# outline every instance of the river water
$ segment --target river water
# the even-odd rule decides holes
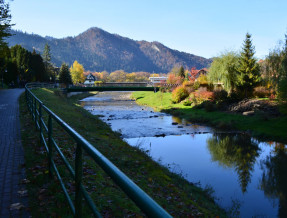
[[[189,181],[210,191],[219,205],[228,211],[231,217],[287,217],[287,153],[285,145],[273,142],[265,143],[251,137],[247,134],[232,132],[219,132],[212,128],[191,123],[163,113],[155,112],[151,108],[140,106],[130,99],[130,92],[102,92],[97,95],[83,99],[81,105],[93,114],[100,115],[101,119],[109,124],[113,130],[121,133],[124,140],[132,146],[141,148],[156,161],[167,167],[172,171],[181,175]]]

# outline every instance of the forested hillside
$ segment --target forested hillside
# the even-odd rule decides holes
[[[12,46],[18,44],[31,51],[34,49],[38,52],[42,53],[46,42],[50,45],[52,57],[52,61],[56,66],[60,66],[64,62],[70,65],[76,60],[84,66],[86,70],[95,71],[106,71],[110,72],[121,69],[127,72],[144,71],[148,72],[165,73],[169,72],[174,66],[182,66],[186,69],[190,69],[191,67],[195,67],[198,69],[208,66],[211,62],[211,60],[191,54],[171,49],[158,42],[136,41],[128,38],[122,37],[116,34],[111,34],[99,28],[91,28],[75,37],[68,37],[60,39],[49,37],[44,37],[34,34],[29,34],[13,30],[12,33],[14,35],[7,39],[9,46]]]

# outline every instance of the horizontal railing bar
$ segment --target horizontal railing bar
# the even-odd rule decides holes
[[[52,165],[58,179],[63,190],[67,200],[68,200],[68,203],[72,211],[73,215],[75,215],[75,208],[73,203],[70,197],[64,184],[62,179],[56,166],[53,160],[52,161]]]
[[[41,118],[42,127],[44,127],[45,131],[48,132],[48,128],[43,119]]]
[[[95,205],[92,199],[87,192],[84,186],[82,184],[81,186],[81,191],[83,194],[83,195],[87,202],[91,210],[92,210],[95,217],[102,217]]]
[[[41,133],[42,142],[44,143],[45,148],[48,153],[49,151],[49,149],[46,141],[44,137],[43,133]]]
[[[38,119],[36,120],[36,124],[38,131],[40,129],[40,125],[39,124]]]
[[[55,149],[56,147],[56,150],[59,154],[66,166],[69,171],[73,177],[74,180],[75,176],[75,172],[66,158],[62,152],[53,138],[52,139],[52,144],[53,142]]]

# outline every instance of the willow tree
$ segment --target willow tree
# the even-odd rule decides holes
[[[251,95],[252,95],[253,90],[259,83],[261,79],[259,64],[258,64],[256,59],[254,56],[255,52],[255,48],[252,44],[251,36],[248,32],[244,41],[242,52],[240,54],[238,71],[237,88],[238,92],[247,97]]]
[[[226,91],[230,92],[234,91],[236,86],[237,80],[237,69],[239,65],[239,56],[236,52],[230,51],[228,51],[223,53],[218,57],[214,58],[214,59],[209,69],[208,78],[208,80],[212,82],[213,83],[222,83]]]

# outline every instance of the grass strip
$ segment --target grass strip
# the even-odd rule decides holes
[[[85,138],[120,169],[140,187],[172,215],[176,217],[198,216],[213,217],[219,216],[225,218],[225,212],[217,206],[207,192],[186,181],[179,175],[169,172],[168,169],[153,161],[145,152],[130,146],[120,138],[119,134],[112,131],[110,127],[99,119],[82,108],[78,100],[84,97],[84,95],[67,98],[52,90],[44,89],[38,89],[33,91],[39,99],[54,112]],[[55,216],[65,217],[72,216],[56,178],[50,179],[48,175],[47,156],[43,146],[39,144],[39,132],[35,131],[34,125],[28,112],[23,94],[20,99],[20,106],[22,129],[21,127],[23,144],[25,151],[26,166],[29,183],[27,184],[30,198],[30,205],[31,215],[38,217]],[[102,215],[106,217],[129,216],[143,216],[142,212],[138,209],[135,205],[103,171],[85,154],[83,174],[83,181],[86,188],[94,200]],[[72,139],[58,126],[54,125],[53,134],[60,148],[67,158],[72,166],[74,166],[75,145]],[[62,175],[70,195],[73,199],[74,193],[74,182],[69,178],[68,173],[59,157],[55,154],[54,159]],[[90,216],[89,210],[85,207],[85,212],[84,216]],[[44,116],[46,123],[48,118]]]
[[[192,106],[185,106],[181,103],[177,104],[173,104],[171,100],[171,93],[165,93],[159,92],[155,93],[149,92],[135,92],[131,95],[137,102],[138,104],[152,107],[156,110],[166,112],[184,119],[190,121],[213,126],[222,129],[234,129],[242,131],[246,131],[250,133],[253,137],[260,138],[260,140],[269,140],[282,142],[287,144],[287,116],[274,117],[270,117],[260,113],[253,116],[244,116],[240,114],[236,114],[218,111],[207,112],[206,110],[193,108]]]

